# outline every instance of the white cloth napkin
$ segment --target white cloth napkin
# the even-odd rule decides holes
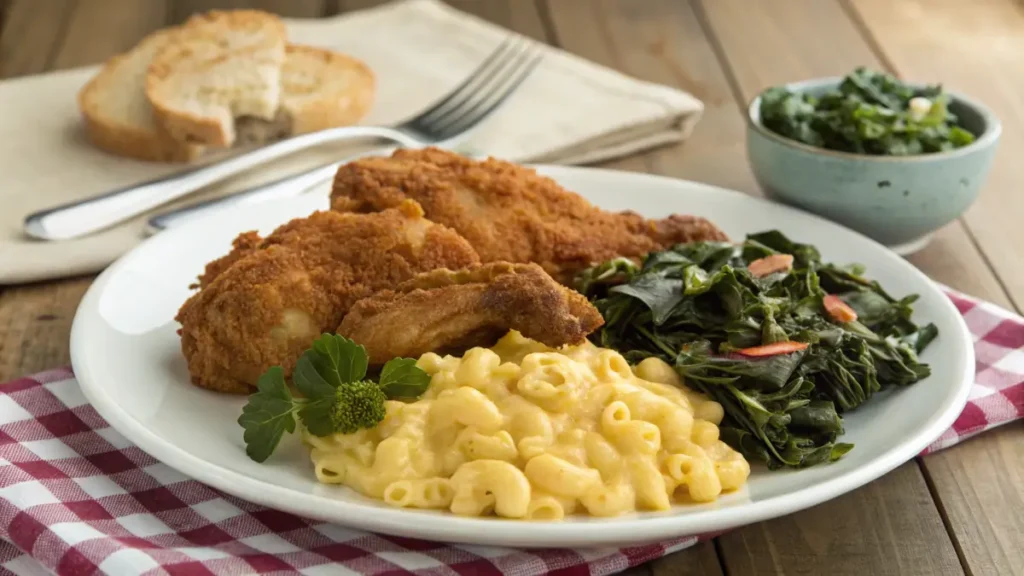
[[[92,67],[0,82],[0,284],[9,284],[99,271],[143,239],[144,217],[84,238],[58,242],[38,242],[23,236],[22,220],[32,212],[185,169],[185,166],[144,162],[111,156],[88,145],[74,98],[81,86],[98,70]],[[506,105],[476,130],[468,143],[470,151],[517,161],[577,164],[596,162],[687,138],[704,108],[699,100],[681,91],[633,79],[545,45],[543,62]],[[404,0],[373,9],[320,20],[288,20],[289,41],[332,48],[356,56],[370,65],[377,76],[378,96],[365,124],[391,124],[413,115],[456,86],[511,32],[432,0]],[[238,190],[344,157],[354,149],[333,147],[304,152],[209,188],[176,203],[181,205]]]

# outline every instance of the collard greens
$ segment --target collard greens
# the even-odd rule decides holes
[[[958,124],[958,118],[948,110],[949,98],[938,85],[918,91],[887,74],[859,68],[843,80],[837,89],[818,97],[792,92],[783,87],[771,88],[762,95],[760,107],[761,123],[768,129],[783,136],[814,146],[833,150],[872,155],[904,155],[928,153],[951,150],[974,142],[974,136]],[[917,103],[928,107],[915,112],[910,104],[913,98],[923,98]]]
[[[726,415],[720,427],[722,439],[753,461],[762,461],[772,468],[809,466],[838,459],[853,447],[836,441],[843,432],[842,416],[887,387],[908,385],[929,376],[929,369],[917,356],[938,334],[935,325],[917,326],[911,319],[914,295],[897,300],[876,283],[863,277],[860,267],[840,267],[822,262],[814,246],[795,243],[776,230],[749,236],[741,245],[710,242],[683,244],[666,251],[651,253],[640,267],[622,258],[585,270],[577,279],[577,289],[591,298],[607,322],[592,338],[599,345],[621,351],[632,364],[654,355],[672,364],[687,384],[722,404]],[[746,269],[750,261],[779,253],[794,255],[793,269],[757,278]],[[857,321],[841,323],[831,320],[824,310],[823,298],[828,294],[837,295],[857,313]],[[754,358],[738,350],[786,341],[809,343],[804,350]]]

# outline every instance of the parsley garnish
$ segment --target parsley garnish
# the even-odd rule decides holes
[[[425,376],[425,372],[416,366],[416,360],[409,358],[396,358],[386,364],[382,369],[379,381],[379,385],[389,399],[406,399],[415,398],[421,395],[425,387],[421,374]],[[429,385],[429,376],[427,382]]]
[[[299,358],[291,378],[302,398],[291,395],[281,366],[270,367],[258,380],[258,391],[250,396],[237,423],[243,427],[247,455],[257,462],[263,462],[273,453],[285,432],[293,433],[296,427],[296,415],[309,432],[317,436],[325,436],[336,433],[349,434],[361,429],[373,428],[384,419],[386,399],[413,399],[421,395],[429,385],[430,376],[417,366],[413,358],[396,358],[385,364],[381,372],[380,385],[367,378],[368,356],[364,347],[342,336],[324,333]]]

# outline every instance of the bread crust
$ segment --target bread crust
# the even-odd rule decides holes
[[[257,63],[265,70],[280,70],[284,63],[287,33],[283,22],[276,15],[256,10],[215,11],[192,16],[180,29],[177,36],[158,51],[148,69],[145,85],[146,94],[160,122],[174,138],[180,141],[201,143],[209,146],[228,147],[234,141],[233,118],[229,110],[227,117],[196,113],[176,104],[167,93],[167,83],[178,74],[190,73],[203,74],[230,59],[237,59],[249,66]],[[255,32],[264,37],[252,45],[232,46],[229,36],[233,33],[248,35]],[[279,105],[279,93],[267,94],[269,112],[263,116],[271,120]],[[222,104],[230,107],[230,102]]]
[[[335,127],[355,124],[365,116],[371,108],[376,94],[376,79],[374,73],[364,62],[344,54],[324,49],[304,45],[290,44],[287,48],[287,58],[282,79],[282,106],[292,118],[291,134],[301,134]],[[294,84],[289,69],[310,66],[326,69],[331,76],[346,74],[351,78],[343,92],[328,89],[315,100],[303,101],[296,97],[303,87]]]
[[[86,131],[91,142],[100,149],[121,156],[156,162],[190,162],[200,157],[206,148],[200,145],[181,143],[169,138],[155,138],[150,134],[107,123],[102,119],[93,118],[86,115],[85,120]]]
[[[201,157],[207,146],[189,139],[203,140],[224,145],[233,138],[226,137],[223,122],[198,115],[189,118],[147,97],[155,74],[173,74],[165,59],[207,49],[206,56],[197,57],[192,63],[199,67],[206,65],[214,53],[227,58],[250,58],[252,50],[259,50],[268,25],[273,35],[285,35],[284,26],[276,16],[253,10],[228,11],[218,11],[194,16],[183,26],[155,31],[128,52],[110,58],[99,72],[78,92],[77,99],[88,137],[96,147],[116,155],[150,161],[189,162]],[[363,62],[350,56],[317,47],[287,44],[279,71],[279,97],[274,121],[245,117],[246,126],[236,123],[236,117],[225,118],[231,132],[239,131],[237,142],[261,144],[282,136],[305,133],[356,123],[369,112],[376,94],[376,81],[373,71]],[[226,52],[210,44],[216,30],[242,33],[241,41],[257,39],[257,45]],[[257,30],[256,35],[248,34],[245,30]]]
[[[137,46],[128,52],[114,56],[107,61],[99,73],[80,90],[77,96],[78,105],[84,119],[87,136],[94,145],[103,150],[114,154],[148,161],[187,162],[198,158],[204,150],[202,146],[175,141],[154,119],[152,127],[121,121],[105,112],[101,103],[110,90],[115,90],[123,67],[130,65],[132,59],[140,56],[137,51],[150,51],[169,41],[175,31],[168,29],[158,31],[148,36]]]

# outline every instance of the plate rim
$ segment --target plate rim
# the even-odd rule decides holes
[[[77,309],[71,328],[70,349],[73,370],[85,397],[107,423],[143,451],[191,479],[250,502],[297,515],[362,530],[444,542],[538,548],[585,547],[645,543],[718,532],[799,511],[839,497],[885,475],[915,457],[951,426],[966,404],[974,375],[974,352],[969,331],[961,314],[933,280],[900,257],[906,270],[941,294],[940,303],[955,320],[958,340],[966,344],[959,386],[938,412],[931,414],[912,440],[879,455],[870,464],[796,492],[724,508],[712,508],[683,515],[614,518],[583,523],[533,522],[515,524],[530,527],[519,537],[480,529],[504,521],[485,518],[466,518],[450,515],[421,515],[425,522],[440,524],[430,527],[431,536],[424,538],[422,529],[410,528],[407,519],[414,513],[401,509],[373,508],[374,514],[358,514],[367,510],[366,504],[308,494],[298,499],[294,489],[249,477],[216,466],[161,438],[123,410],[98,383],[100,378],[82,358],[84,316],[90,307],[98,309],[98,299],[111,278],[116,275],[129,257],[164,236],[157,233],[123,255],[99,275],[87,291]],[[744,201],[778,206],[847,230],[887,252],[884,246],[859,233],[804,210],[710,184],[652,174],[598,168],[538,164],[529,166],[557,180],[559,173],[589,173],[598,176],[652,181],[738,197]],[[212,212],[175,227],[187,230],[217,216]],[[295,197],[269,201],[263,204],[295,202]],[[700,524],[708,527],[690,530],[689,524]]]

